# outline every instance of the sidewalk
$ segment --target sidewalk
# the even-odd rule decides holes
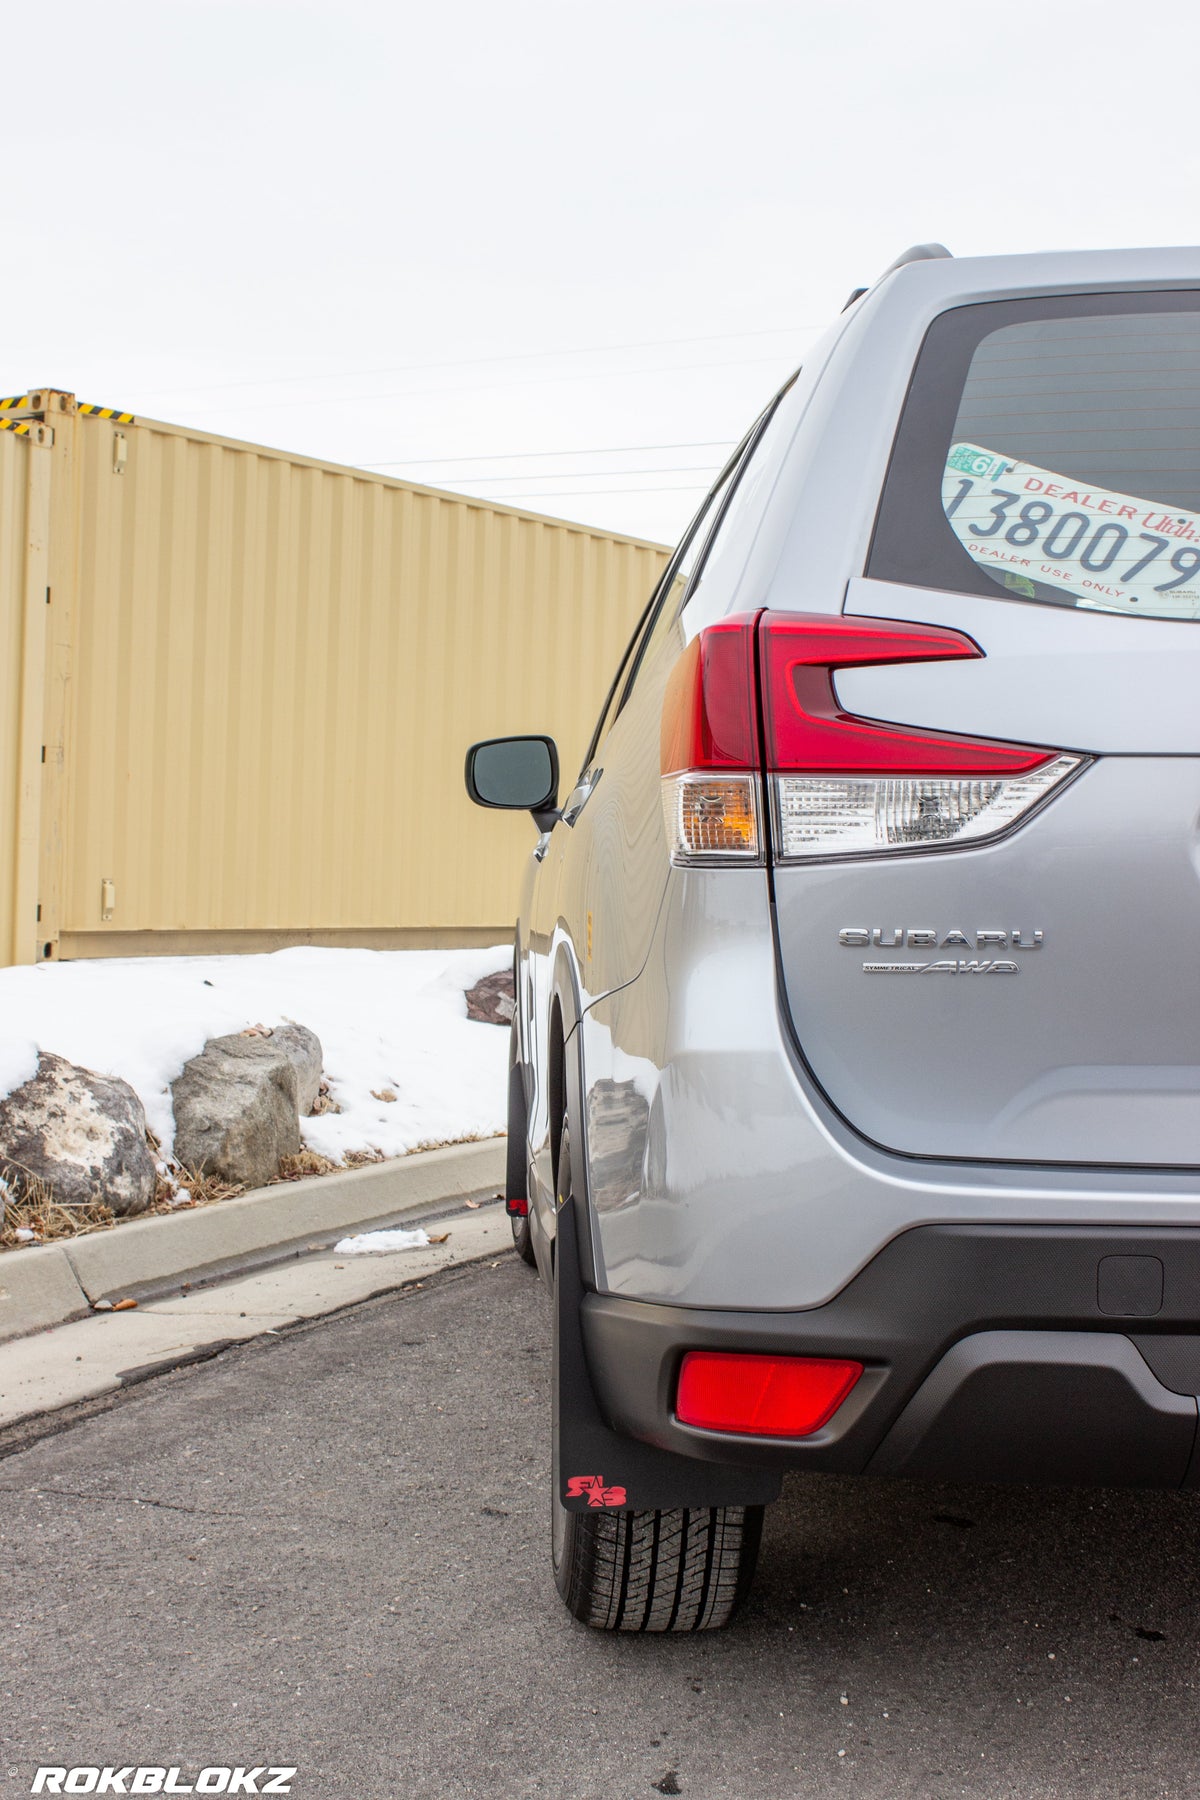
[[[422,1279],[456,1264],[501,1256],[513,1247],[509,1222],[502,1203],[490,1203],[477,1210],[461,1210],[425,1222],[434,1234],[449,1233],[446,1242],[419,1249],[362,1255],[337,1255],[331,1248],[315,1249],[281,1265],[139,1305],[136,1310],[96,1313],[0,1346],[0,1432],[22,1420],[103,1395],[181,1365],[215,1355],[228,1345],[267,1333],[277,1334],[300,1321],[314,1318]]]

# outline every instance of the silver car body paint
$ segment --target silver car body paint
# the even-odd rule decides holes
[[[774,426],[779,451],[739,526],[737,567],[695,587],[676,627],[660,635],[589,771],[593,783],[573,823],[559,822],[530,865],[518,934],[521,1028],[529,1080],[531,1193],[541,1232],[554,1233],[547,1030],[556,1005],[579,1061],[599,1288],[626,1297],[718,1308],[812,1308],[831,1298],[895,1234],[928,1222],[1200,1224],[1200,1157],[1200,962],[1191,947],[1200,894],[1200,716],[1196,703],[1200,628],[864,580],[867,547],[913,363],[930,322],[944,309],[1025,295],[1200,287],[1200,251],[1166,250],[923,262],[899,268],[838,322],[782,402]],[[688,871],[669,865],[659,800],[658,729],[666,680],[685,639],[716,616],[765,608],[924,620],[968,632],[986,651],[977,661],[847,671],[836,680],[841,704],[870,717],[1075,750],[1099,758],[1007,838],[978,848],[775,869],[775,911],[764,869]],[[995,951],[1019,962],[1019,979],[872,979],[840,930],[1044,931],[1040,949]]]
[[[747,870],[704,873],[673,871],[651,954],[639,979],[590,1008],[582,1024],[589,1158],[596,1234],[603,1249],[602,1288],[629,1297],[701,1306],[768,1310],[819,1306],[829,1299],[891,1238],[914,1225],[958,1221],[986,1223],[1200,1224],[1200,1177],[1195,1174],[936,1162],[905,1158],[870,1145],[838,1116],[803,1066],[780,1011],[764,874]],[[1020,981],[987,984],[1005,997]],[[943,1004],[954,984],[934,984]],[[852,956],[832,943],[830,956]]]

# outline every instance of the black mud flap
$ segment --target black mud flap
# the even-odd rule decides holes
[[[558,1213],[554,1319],[554,1479],[556,1492],[566,1510],[580,1512],[598,1508],[645,1510],[763,1505],[777,1499],[782,1481],[778,1471],[726,1465],[685,1457],[612,1431],[600,1414],[588,1370],[580,1323],[583,1288],[578,1200],[575,1196]]]
[[[526,1151],[528,1111],[523,1072],[519,1061],[514,1058],[509,1067],[506,1154],[506,1209],[510,1215],[526,1216],[528,1210],[528,1174],[526,1166]]]

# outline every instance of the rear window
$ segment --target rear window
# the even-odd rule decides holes
[[[1061,297],[956,308],[935,321],[922,346],[894,448],[866,573],[878,579],[1161,619],[1200,618],[1200,295],[1192,292]]]

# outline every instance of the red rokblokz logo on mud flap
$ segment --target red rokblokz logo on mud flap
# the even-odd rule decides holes
[[[568,1499],[586,1497],[589,1507],[597,1508],[626,1506],[626,1488],[619,1486],[605,1486],[602,1476],[589,1476],[568,1477],[566,1495]]]

